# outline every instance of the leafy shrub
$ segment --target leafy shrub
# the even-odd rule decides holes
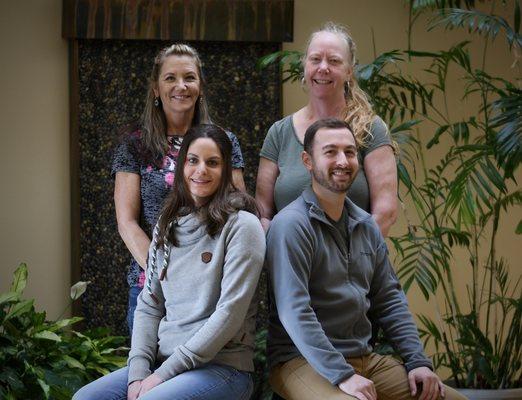
[[[82,333],[72,330],[71,326],[83,318],[77,317],[47,321],[45,312],[36,312],[33,299],[21,299],[27,281],[28,272],[26,264],[21,264],[15,272],[10,291],[0,295],[0,364],[2,368],[0,375],[0,399],[70,399],[76,390],[98,377],[125,365],[127,348],[123,347],[125,337],[109,336],[108,329],[100,328]],[[71,288],[71,299],[76,300],[85,290],[87,283],[80,282]]]

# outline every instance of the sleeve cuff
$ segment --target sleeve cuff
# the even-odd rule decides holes
[[[427,359],[423,360],[418,360],[410,362],[405,363],[405,367],[408,373],[409,372],[416,368],[422,367],[426,367],[433,371],[434,370],[433,365],[431,361]]]
[[[355,375],[355,370],[350,365],[350,369],[346,372],[338,376],[333,380],[330,382],[334,385],[337,386],[342,382],[354,375]]]
[[[151,374],[150,365],[146,359],[142,358],[136,358],[136,357],[129,360],[128,384],[138,380],[142,380],[146,378]]]

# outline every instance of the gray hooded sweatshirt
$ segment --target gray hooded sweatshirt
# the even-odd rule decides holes
[[[145,378],[151,374],[155,365],[161,365],[154,372],[165,381],[183,372],[211,362],[227,365],[239,370],[252,371],[256,302],[252,301],[262,267],[265,253],[265,237],[260,222],[254,215],[243,210],[231,215],[221,232],[210,238],[205,227],[194,213],[180,218],[174,227],[179,243],[178,247],[171,246],[168,268],[162,281],[158,278],[159,267],[152,280],[152,291],[158,302],[144,289],[139,296],[135,316],[131,348],[128,361],[129,370],[128,383]],[[158,267],[163,265],[163,251],[156,251]],[[149,248],[149,260],[154,249]]]

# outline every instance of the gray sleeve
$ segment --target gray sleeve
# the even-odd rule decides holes
[[[277,126],[277,122],[270,127],[263,143],[262,148],[260,152],[260,156],[268,159],[276,163],[278,162],[280,146],[280,130]]]
[[[265,241],[264,232],[258,219],[254,215],[244,212],[239,212],[237,220],[233,223],[226,239],[226,248],[221,285],[221,294],[217,304],[216,309],[205,323],[184,345],[177,346],[169,358],[155,371],[162,379],[167,380],[180,373],[197,367],[212,360],[216,355],[237,333],[243,324],[249,307],[255,292],[263,264],[265,252]]]
[[[286,331],[299,351],[311,366],[321,375],[335,386],[355,373],[353,368],[345,359],[341,353],[336,350],[327,337],[312,307],[308,287],[313,259],[313,250],[315,246],[313,234],[302,224],[298,222],[302,216],[296,212],[291,214],[288,209],[284,216],[294,215],[293,221],[276,215],[270,226],[267,238],[267,264],[269,271],[271,285],[279,318]]]
[[[361,150],[363,158],[374,150],[380,147],[387,145],[392,146],[392,141],[386,123],[379,117],[375,117],[371,125],[370,131],[371,135],[366,140],[364,146]]]
[[[128,384],[138,380],[142,380],[149,376],[152,372],[152,368],[156,361],[158,341],[158,330],[159,324],[165,313],[164,305],[165,301],[156,270],[151,283],[152,292],[156,299],[152,298],[148,292],[145,286],[139,296],[135,313],[131,344],[128,361],[129,370],[128,377]],[[163,256],[161,251],[157,251],[157,265],[162,265]],[[150,262],[153,249],[153,242],[149,249],[149,258],[148,272],[151,267]]]
[[[383,329],[386,335],[400,355],[404,361],[407,371],[423,366],[433,369],[431,361],[425,356],[416,325],[408,308],[407,302],[397,277],[388,258],[388,250],[382,237],[376,252],[376,268],[372,279],[370,294],[371,307],[369,311],[372,321],[376,321]]]

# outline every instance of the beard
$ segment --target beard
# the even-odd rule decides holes
[[[314,180],[320,185],[334,193],[346,193],[352,184],[357,172],[352,173],[351,179],[343,182],[337,182],[332,178],[333,172],[326,173],[318,169],[312,168],[312,173]]]

